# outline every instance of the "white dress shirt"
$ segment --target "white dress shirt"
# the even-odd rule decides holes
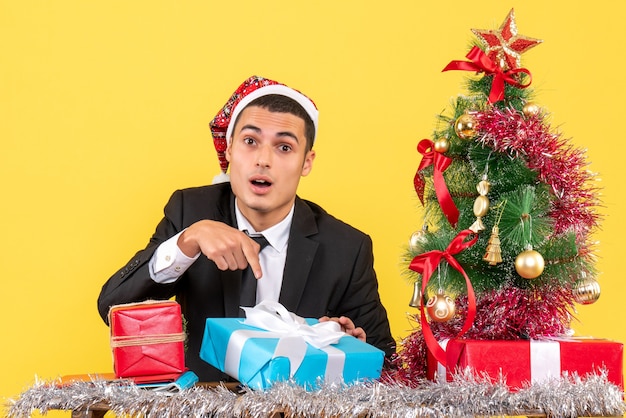
[[[236,199],[235,211],[239,231],[246,231],[249,235],[262,234],[270,244],[259,253],[261,267],[263,274],[257,284],[257,303],[263,300],[278,301],[282,284],[283,274],[286,258],[289,232],[293,217],[294,209],[293,205],[287,216],[279,223],[263,231],[256,231],[239,210]],[[180,249],[177,244],[178,238],[183,231],[177,234],[161,244],[154,253],[149,263],[150,278],[159,283],[173,283],[199,258],[201,252],[193,257],[187,257]]]

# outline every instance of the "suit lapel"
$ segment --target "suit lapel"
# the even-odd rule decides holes
[[[318,246],[318,242],[312,240],[308,237],[317,233],[317,225],[313,214],[309,207],[300,199],[297,196],[296,200],[293,220],[291,226],[282,286],[279,301],[283,305],[292,312],[296,311],[304,291]]]

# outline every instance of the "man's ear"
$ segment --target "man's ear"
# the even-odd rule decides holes
[[[309,150],[305,156],[303,167],[302,169],[301,176],[306,176],[311,172],[316,154],[314,150]]]
[[[228,142],[227,147],[225,151],[225,157],[226,159],[230,164],[231,160],[231,150],[232,140]]]

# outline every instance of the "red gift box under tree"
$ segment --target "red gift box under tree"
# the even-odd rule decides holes
[[[440,380],[444,372],[447,380],[451,382],[454,373],[462,372],[468,368],[473,372],[482,376],[487,375],[495,382],[502,377],[511,390],[515,391],[534,382],[546,381],[551,378],[559,378],[565,374],[582,376],[597,374],[604,370],[608,381],[623,389],[623,344],[609,340],[585,338],[566,338],[543,341],[525,340],[506,341],[502,340],[475,340],[453,339],[447,341],[445,345],[446,363],[445,368],[429,353],[427,375],[432,380]]]

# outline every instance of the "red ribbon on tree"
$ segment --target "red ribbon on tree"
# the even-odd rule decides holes
[[[481,72],[494,76],[490,94],[488,99],[489,103],[494,103],[504,99],[504,92],[505,82],[519,88],[526,88],[531,84],[532,78],[531,74],[526,68],[520,68],[504,71],[478,47],[474,46],[466,56],[471,61],[452,61],[441,71],[456,70],[461,70]],[[525,84],[520,83],[513,77],[519,73],[523,73],[529,76],[530,80]]]
[[[428,139],[423,139],[418,144],[417,149],[423,156],[414,178],[414,188],[422,204],[424,204],[424,196],[425,182],[422,170],[433,164],[433,176],[434,186],[437,198],[443,212],[450,224],[455,228],[459,217],[459,212],[455,204],[450,195],[443,176],[443,173],[451,163],[452,159],[434,150],[434,145],[432,141]]]
[[[426,288],[429,280],[432,274],[439,265],[442,259],[462,274],[466,281],[468,301],[468,312],[463,327],[456,337],[458,338],[470,329],[473,323],[476,313],[476,303],[474,291],[469,278],[459,263],[453,256],[474,245],[478,239],[478,235],[468,229],[460,232],[450,243],[445,251],[434,250],[421,254],[415,257],[410,264],[409,268],[414,271],[422,275],[421,284],[422,295],[426,294]],[[434,336],[427,320],[424,308],[424,304],[420,304],[420,317],[423,335],[427,346],[438,362],[445,366],[446,364],[446,354]],[[473,236],[470,240],[466,241],[466,238]]]

